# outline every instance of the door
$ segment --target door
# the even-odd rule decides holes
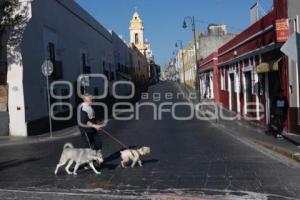
[[[281,83],[280,79],[279,72],[269,72],[268,77],[269,75],[269,90],[270,106],[270,112],[271,114],[274,113],[275,109],[274,104],[274,100],[279,93],[279,90],[283,88],[281,88]]]
[[[251,108],[248,106],[247,105],[252,102],[252,84],[251,75],[251,71],[247,72],[245,72],[245,99],[245,103],[246,113],[248,113],[248,110]]]
[[[237,111],[237,98],[235,90],[235,77],[233,72],[231,75],[230,73],[230,81],[231,89],[230,87],[231,95],[230,93],[231,97],[231,103],[232,107],[231,105],[232,111],[238,112]]]

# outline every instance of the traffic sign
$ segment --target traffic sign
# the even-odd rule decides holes
[[[43,64],[42,65],[42,72],[45,77],[46,77],[47,91],[47,95],[48,93],[47,97],[49,114],[49,124],[50,136],[51,138],[53,137],[52,126],[51,111],[50,107],[51,108],[50,94],[49,89],[49,75],[50,77],[54,70],[53,63],[49,60],[45,60]]]
[[[81,80],[81,85],[84,87],[89,87],[90,85],[90,80],[88,76],[83,76]]]
[[[44,75],[45,76],[50,77],[54,70],[53,63],[49,60],[45,60],[43,64],[42,65],[42,72]]]

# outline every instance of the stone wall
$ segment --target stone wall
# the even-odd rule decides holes
[[[8,94],[7,86],[1,86],[0,84],[0,112],[5,112],[9,111],[7,110]]]

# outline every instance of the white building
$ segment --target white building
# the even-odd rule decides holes
[[[145,44],[146,51],[145,49],[145,51],[147,59],[149,63],[152,62],[154,62],[154,57],[150,42],[146,39]]]
[[[47,117],[48,112],[47,103],[46,80],[41,71],[41,65],[46,59],[50,59],[54,64],[54,73],[51,80],[62,80],[71,82],[75,90],[77,85],[76,81],[79,75],[83,73],[105,73],[112,82],[115,78],[114,71],[114,58],[112,48],[112,35],[100,24],[77,4],[72,0],[34,0],[32,1],[22,1],[23,8],[27,10],[27,22],[21,29],[23,30],[21,41],[13,46],[8,44],[8,71],[7,80],[9,87],[9,101],[8,103],[10,120],[10,135],[15,136],[27,136],[30,131],[33,122]],[[90,84],[89,91],[102,94],[103,89],[103,85],[92,80]],[[64,100],[71,103],[75,106],[78,101],[77,95],[73,94],[71,98]],[[66,94],[70,92],[68,88],[55,89],[57,94]],[[44,121],[41,121],[40,126],[44,126]],[[64,110],[58,109],[57,113]]]
[[[131,72],[132,74],[133,64],[133,56],[129,47],[128,46],[115,32],[111,31],[113,48],[114,56],[114,64],[116,68],[116,80],[121,81],[131,81],[132,79]],[[128,95],[132,92],[129,85],[127,84],[120,84],[116,89],[118,90],[116,91],[118,95]]]

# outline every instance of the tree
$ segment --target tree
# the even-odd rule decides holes
[[[1,18],[0,25],[0,32],[4,32],[9,30],[23,22],[23,18],[22,14],[15,14],[15,11],[20,7],[20,3],[19,0],[0,0],[0,20]]]
[[[8,35],[13,33],[15,31],[12,31],[15,27],[21,25],[24,21],[24,13],[20,12],[16,12],[20,7],[21,6],[19,0],[0,0],[0,84],[5,84],[6,80],[6,64],[7,54],[6,49],[6,45],[8,41]],[[18,37],[13,37],[16,38],[17,41]],[[16,30],[15,33],[17,33]]]

